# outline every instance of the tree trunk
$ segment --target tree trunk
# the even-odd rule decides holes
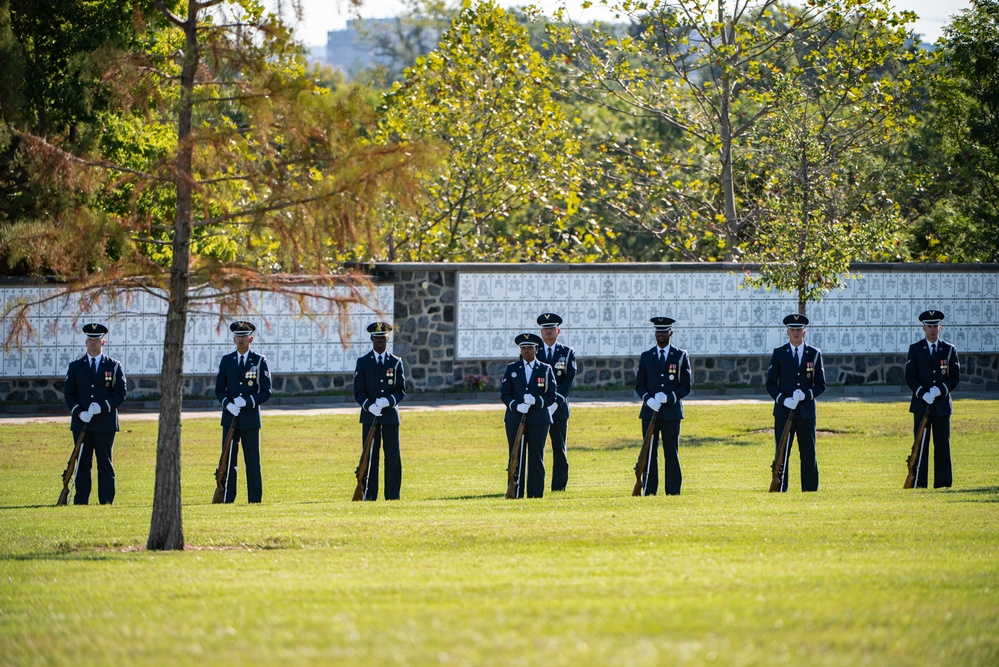
[[[184,549],[181,496],[181,413],[182,404],[184,341],[187,317],[190,273],[190,244],[192,225],[193,180],[192,176],[193,148],[191,140],[194,80],[199,60],[197,36],[197,9],[195,0],[189,0],[187,20],[183,25],[186,41],[181,79],[181,92],[178,125],[178,146],[176,178],[177,196],[169,296],[161,375],[161,401],[152,517],[147,545],[148,550]]]
[[[734,191],[733,164],[733,145],[730,106],[732,93],[730,77],[727,71],[721,74],[721,90],[719,114],[722,170],[720,180],[726,224],[726,241],[725,260],[732,261],[735,257],[735,250],[738,244],[738,219]],[[734,27],[722,28],[723,43],[729,46],[734,40]],[[725,23],[724,0],[718,0],[718,20],[723,27]]]

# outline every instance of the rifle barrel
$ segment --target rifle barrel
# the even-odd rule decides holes
[[[375,416],[372,422],[367,435],[363,443],[361,457],[357,470],[357,483],[352,497],[352,501],[362,501],[367,488],[367,480],[370,468],[371,451],[375,434],[376,427],[378,426],[379,417]]]
[[[69,458],[66,469],[63,474],[63,488],[57,501],[57,506],[68,505],[69,486],[72,481],[84,437],[88,428],[88,423],[84,423],[80,433],[74,444],[74,447]]]

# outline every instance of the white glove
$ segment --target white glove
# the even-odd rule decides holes
[[[527,393],[524,397],[523,402],[529,406],[535,405],[536,401],[535,397],[531,394]]]
[[[935,386],[931,387],[930,392],[933,396],[935,398],[940,396],[941,395],[941,391],[938,386]]]
[[[368,411],[373,415],[377,417],[380,417],[382,413],[382,409],[377,403],[373,403],[368,407]]]
[[[246,406],[246,399],[241,396],[237,396],[232,402],[240,408],[242,408]]]
[[[101,406],[97,402],[92,402],[88,408],[88,410],[92,415],[96,415],[102,412]]]
[[[651,397],[646,400],[646,403],[650,409],[651,409],[655,412],[658,412],[662,406],[661,402],[657,400],[653,397]]]
[[[226,408],[234,417],[239,415],[241,409],[235,402],[231,402],[225,406]]]
[[[81,420],[85,423],[89,423],[94,415],[88,411],[82,411],[79,416]]]
[[[803,391],[799,389],[795,389],[792,395],[795,401],[800,402],[805,400],[805,395]]]
[[[390,403],[388,399],[384,397],[379,397],[375,402],[378,407],[382,409],[389,407]]]
[[[554,414],[558,408],[558,404],[556,403],[552,403],[547,409],[550,415],[554,417]]]
[[[798,401],[792,397],[784,398],[783,405],[789,409],[793,410],[797,407]]]
[[[518,403],[516,409],[518,413],[524,414],[528,413],[530,409],[530,405],[526,403]]]
[[[657,392],[655,395],[655,399],[661,404],[666,404],[668,401],[667,397],[664,392]]]
[[[927,391],[922,397],[925,402],[930,405],[935,401],[935,397],[931,391]]]

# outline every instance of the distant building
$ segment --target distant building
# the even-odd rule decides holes
[[[374,47],[363,40],[357,28],[363,22],[365,29],[371,31],[393,29],[396,19],[392,18],[378,19],[349,20],[345,29],[328,31],[325,58],[326,64],[338,68],[347,76],[360,70],[370,68],[380,63],[374,51]]]

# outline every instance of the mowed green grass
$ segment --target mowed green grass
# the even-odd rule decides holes
[[[819,493],[801,494],[794,451],[790,493],[767,494],[773,445],[769,405],[706,405],[688,401],[680,451],[685,483],[681,497],[630,497],[639,442],[637,407],[575,409],[570,425],[570,490],[538,500],[504,500],[506,448],[499,410],[406,413],[403,428],[403,499],[397,502],[351,503],[360,431],[356,416],[265,416],[263,443],[264,504],[247,506],[243,479],[236,505],[211,506],[220,431],[216,416],[183,422],[184,552],[145,553],[154,474],[156,422],[126,421],[114,449],[119,491],[115,507],[54,507],[70,445],[67,427],[53,424],[0,425],[0,665],[410,664],[473,665],[999,665],[999,402],[961,400],[952,423],[954,489],[902,491],[912,423],[904,404],[821,404],[818,447],[821,482]]]

